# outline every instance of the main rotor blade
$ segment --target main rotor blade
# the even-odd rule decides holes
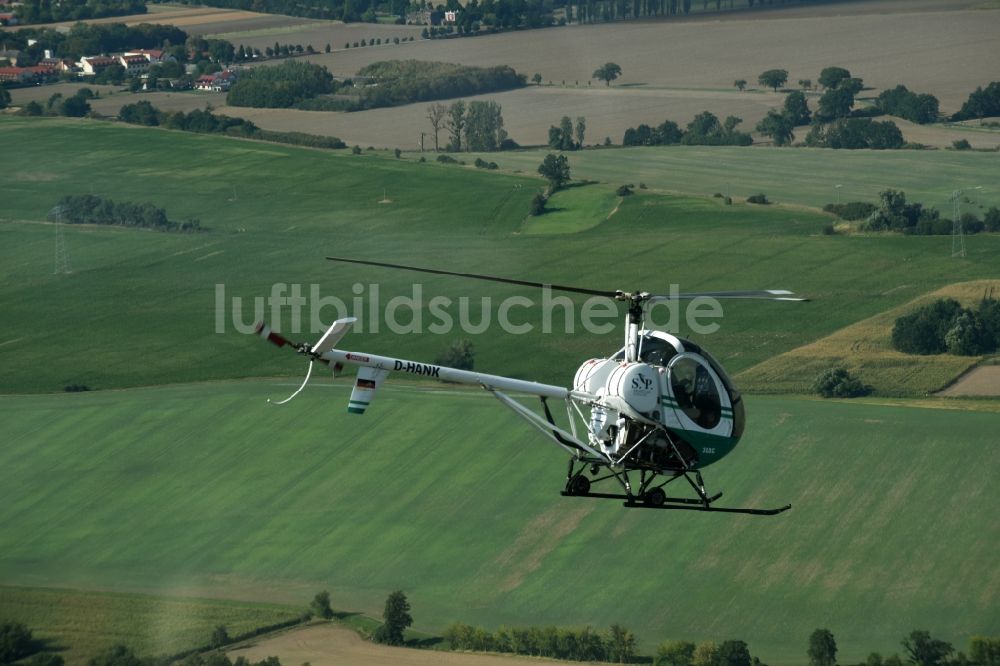
[[[449,271],[382,262],[327,256],[326,259],[334,261],[400,269],[433,274],[454,276],[525,286],[541,288],[548,287],[552,290],[616,298],[618,292],[614,291],[598,290],[506,278],[479,274]]]
[[[646,302],[651,303],[675,300],[688,300],[702,297],[720,299],[755,299],[804,302],[810,300],[795,296],[793,292],[785,290],[752,290],[748,291],[734,291],[702,292],[682,293],[674,295],[651,295]]]

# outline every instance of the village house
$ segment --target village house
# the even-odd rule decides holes
[[[83,75],[93,75],[98,74],[112,65],[121,64],[116,57],[106,56],[84,56],[77,64]]]
[[[128,51],[123,54],[125,57],[138,56],[142,56],[146,58],[147,62],[151,65],[160,64],[166,61],[175,61],[174,57],[170,55],[165,55],[164,51],[160,49],[137,49],[135,50]]]
[[[220,92],[228,91],[236,80],[237,76],[233,70],[226,70],[212,74],[203,75],[198,78],[194,86],[196,90]]]
[[[116,57],[118,63],[125,69],[126,75],[133,75],[145,72],[149,70],[151,62],[145,54],[132,54],[134,55],[125,54]]]

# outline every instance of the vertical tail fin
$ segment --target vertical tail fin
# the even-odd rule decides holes
[[[363,366],[358,369],[356,381],[350,397],[348,413],[363,414],[373,399],[375,392],[381,385],[390,371]]]

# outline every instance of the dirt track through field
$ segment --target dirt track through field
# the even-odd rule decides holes
[[[1000,366],[982,366],[974,369],[965,374],[954,384],[938,394],[944,396],[1000,396]]]
[[[242,656],[253,662],[261,660],[269,656],[278,656],[284,664],[299,664],[307,662],[315,666],[521,666],[528,664],[565,664],[566,662],[508,656],[458,653],[390,647],[371,643],[362,639],[352,630],[334,624],[324,624],[293,631],[255,643],[247,647],[233,650],[228,653],[231,659]]]

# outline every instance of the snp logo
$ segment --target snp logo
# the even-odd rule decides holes
[[[653,380],[642,374],[640,374],[632,378],[631,385],[632,389],[638,393],[645,394],[652,390],[653,386]]]

